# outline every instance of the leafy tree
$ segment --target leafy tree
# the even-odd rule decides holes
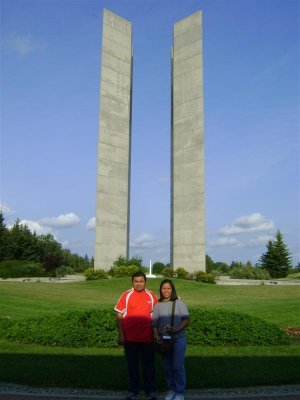
[[[63,260],[63,265],[73,268],[76,272],[82,272],[89,268],[93,267],[92,266],[91,262],[89,260],[87,255],[84,256],[86,257],[83,257],[75,253],[71,253],[69,249],[64,249],[62,250]]]
[[[224,274],[228,273],[229,267],[230,266],[223,262],[216,262],[215,265],[215,270],[222,274]]]
[[[284,242],[282,233],[278,230],[275,236],[275,240],[267,242],[267,251],[260,256],[259,264],[262,268],[267,270],[272,278],[277,278],[286,277],[292,268],[291,255],[287,246]]]
[[[243,263],[241,262],[236,261],[232,261],[231,266],[230,264],[230,269],[238,269],[243,268]]]
[[[124,256],[120,255],[121,256],[118,256],[116,260],[113,262],[113,266],[112,268],[118,267],[122,267],[127,265],[127,260]]]
[[[38,236],[38,247],[39,257],[41,261],[42,261],[47,254],[61,252],[62,248],[61,244],[55,240],[54,236],[52,234],[48,234],[46,235],[42,235]]]
[[[161,274],[163,270],[166,266],[164,263],[160,262],[155,262],[154,261],[152,270],[154,274]]]
[[[162,272],[162,274],[163,274],[165,278],[173,278],[174,276],[174,272],[173,268],[169,267],[165,267]]]
[[[136,266],[140,268],[142,267],[142,258],[138,256],[135,256],[131,258],[127,261],[127,266],[135,265]]]
[[[215,264],[211,257],[207,255],[206,256],[206,271],[209,272],[213,271],[215,266]]]
[[[56,270],[58,267],[62,266],[63,262],[63,256],[61,252],[57,252],[55,253],[49,253],[44,256],[43,264],[43,268],[48,272],[52,272]]]

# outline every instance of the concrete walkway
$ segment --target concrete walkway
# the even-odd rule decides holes
[[[255,285],[264,285],[295,286],[300,286],[300,279],[288,280],[276,280],[272,279],[268,280],[261,280],[239,279],[232,279],[228,276],[218,276],[216,283],[219,285],[228,285],[237,286],[246,285],[250,286]],[[85,276],[78,274],[72,275],[67,275],[61,278],[40,277],[22,278],[10,278],[4,279],[0,278],[0,282],[14,282],[31,283],[35,282],[52,283],[65,283],[80,282],[85,281]],[[155,277],[163,279],[163,276],[157,276],[153,275],[150,277]]]
[[[120,392],[96,390],[67,389],[51,388],[31,388],[26,386],[16,385],[6,385],[0,382],[0,400],[52,400],[56,399],[61,400],[123,400],[126,396],[126,392]],[[185,400],[215,400],[252,399],[261,400],[265,399],[282,400],[300,400],[300,385],[295,385],[255,387],[227,389],[213,389],[191,390],[186,390]],[[158,393],[158,400],[163,400],[165,393]],[[137,400],[147,400],[142,393]]]

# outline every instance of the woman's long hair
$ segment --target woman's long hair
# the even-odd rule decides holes
[[[175,287],[173,281],[169,279],[165,279],[161,282],[159,291],[160,295],[159,302],[165,301],[161,291],[163,285],[166,283],[170,284],[172,290],[171,294],[170,301],[174,301],[178,299]]]

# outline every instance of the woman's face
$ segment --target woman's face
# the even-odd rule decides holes
[[[165,300],[169,300],[172,294],[172,288],[170,284],[168,283],[164,283],[161,288],[161,293],[164,299]]]

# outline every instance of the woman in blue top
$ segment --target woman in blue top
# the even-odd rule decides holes
[[[177,297],[176,290],[173,282],[169,279],[164,279],[160,285],[160,296],[159,301],[154,307],[152,319],[152,325],[156,342],[161,343],[163,335],[172,335],[173,343],[173,351],[170,353],[162,353],[163,366],[169,392],[166,396],[164,400],[184,400],[184,392],[186,384],[186,378],[184,360],[186,348],[186,334],[185,330],[189,322],[189,315],[188,310],[184,302]],[[175,302],[173,327],[171,327],[172,303]]]

